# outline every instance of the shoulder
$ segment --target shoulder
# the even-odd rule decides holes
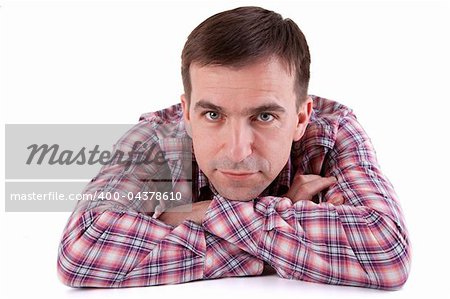
[[[148,112],[141,115],[139,119],[139,121],[146,121],[155,123],[160,124],[177,123],[181,121],[183,115],[182,108],[180,103],[178,103],[164,109],[152,112]]]
[[[131,127],[117,142],[116,146],[123,148],[130,149],[137,141],[141,144],[158,144],[162,147],[165,142],[170,142],[170,140],[178,140],[187,139],[188,137],[183,121],[181,104],[176,104],[164,109],[152,112],[143,113],[139,118],[139,122]]]
[[[321,97],[314,95],[310,95],[313,101],[313,108],[310,119],[303,137],[295,144],[297,148],[300,144],[302,148],[307,148],[311,146],[316,146],[318,145],[333,148],[335,142],[338,137],[338,130],[350,119],[357,121],[352,109],[337,101]]]
[[[339,122],[344,118],[348,116],[353,116],[353,110],[349,107],[337,101],[313,95],[310,96],[313,100],[313,111],[310,119],[310,123],[319,123],[331,126],[339,125]]]

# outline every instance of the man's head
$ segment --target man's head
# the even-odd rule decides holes
[[[182,73],[185,92],[181,97],[186,127],[193,141],[195,155],[199,166],[219,193],[227,198],[235,200],[249,200],[261,194],[279,174],[289,158],[292,142],[300,139],[305,131],[312,109],[312,101],[307,95],[310,58],[307,43],[300,29],[289,19],[283,20],[279,14],[256,7],[243,7],[217,14],[209,18],[199,25],[189,36],[182,53]]]

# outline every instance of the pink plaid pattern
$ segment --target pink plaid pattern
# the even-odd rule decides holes
[[[166,207],[136,200],[112,201],[97,200],[80,203],[71,215],[62,235],[57,262],[58,276],[63,283],[72,287],[126,287],[181,283],[195,280],[239,276],[261,275],[265,264],[270,265],[280,277],[322,283],[395,290],[406,282],[410,267],[410,245],[401,209],[393,186],[380,169],[373,145],[350,108],[333,101],[312,95],[314,102],[313,113],[304,136],[293,145],[290,159],[278,177],[260,197],[248,202],[230,201],[217,194],[196,164],[193,156],[193,180],[192,201],[201,201],[203,192],[213,192],[213,199],[202,226],[187,220],[175,228],[164,223],[156,218]],[[175,161],[180,150],[192,146],[184,141],[187,135],[182,122],[182,111],[179,104],[163,110],[142,115],[139,122],[116,143],[115,149],[129,150],[136,140],[156,144],[166,155]],[[147,177],[156,177],[163,171],[155,165],[134,165],[127,170],[121,165],[105,165],[100,172],[85,188],[85,194],[97,191],[126,193],[152,190],[152,183]],[[295,173],[335,176],[339,181],[319,195],[316,201],[300,201],[294,204],[287,198],[280,196],[287,190]],[[170,139],[158,140],[159,129],[166,123],[174,124]],[[345,197],[345,203],[337,207],[325,202],[336,193]],[[175,180],[182,171],[182,167],[175,163],[170,172]]]

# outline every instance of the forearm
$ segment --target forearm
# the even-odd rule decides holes
[[[61,280],[64,284],[74,287],[118,287],[141,286],[172,283],[178,283],[202,278],[205,252],[204,232],[200,227],[188,222],[174,228],[142,214],[111,209],[102,210],[94,209],[72,215],[63,235],[59,250],[58,261],[58,273]],[[191,249],[187,249],[185,244],[189,244]]]
[[[271,265],[284,278],[305,280],[326,283],[359,286],[386,289],[393,289],[403,284],[409,272],[409,247],[402,227],[398,227],[387,217],[367,208],[344,205],[335,207],[330,204],[315,204],[309,201],[301,201],[293,205],[287,198],[263,197],[254,206],[252,202],[240,202],[230,201],[223,198],[214,198],[203,224],[206,230],[223,238]]]
[[[63,283],[72,287],[120,287],[145,286],[180,283],[201,279],[210,279],[224,277],[258,275],[262,272],[262,262],[233,244],[218,237],[205,232],[201,226],[190,220],[185,220],[175,227],[143,214],[124,209],[109,207],[105,204],[89,210],[77,211],[71,216],[63,234],[59,249],[58,260],[58,276]]]

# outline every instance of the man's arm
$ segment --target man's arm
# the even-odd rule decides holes
[[[72,287],[120,287],[143,286],[178,283],[201,279],[235,276],[257,275],[262,271],[263,263],[238,247],[207,232],[194,221],[197,216],[194,203],[192,213],[184,212],[184,219],[177,218],[177,225],[171,225],[153,217],[148,212],[155,208],[152,201],[128,200],[129,193],[135,195],[140,192],[154,190],[150,178],[163,171],[154,164],[135,164],[127,169],[125,164],[105,165],[100,172],[85,188],[84,194],[97,194],[93,201],[81,201],[70,217],[63,233],[58,253],[57,269],[60,280],[65,284]],[[147,123],[141,122],[116,144],[116,149],[127,153],[136,140],[150,142],[155,138]],[[102,200],[99,195],[103,193],[125,195],[117,200]]]
[[[403,285],[408,277],[410,266],[410,248],[406,229],[394,189],[389,181],[381,172],[370,140],[352,114],[343,120],[339,129],[336,144],[330,155],[327,175],[336,177],[338,181],[325,195],[325,200],[343,197],[346,204],[334,206],[328,202],[316,204],[308,200],[299,200],[293,204],[288,197],[264,197],[248,202],[231,201],[219,196],[214,198],[206,214],[203,224],[206,230],[234,244],[271,265],[280,277],[332,284],[357,286],[384,289],[395,289]]]

